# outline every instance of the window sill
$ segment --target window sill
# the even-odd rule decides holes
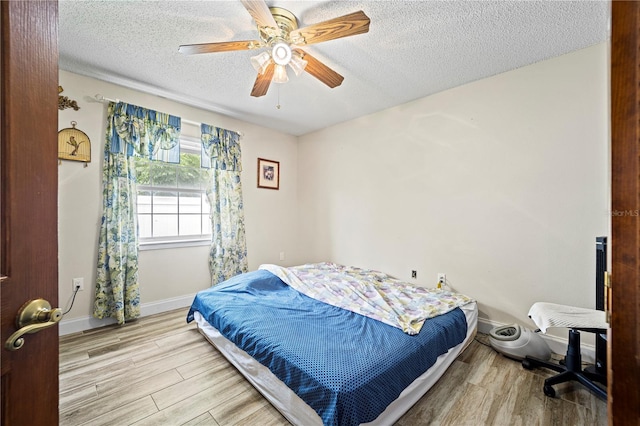
[[[202,239],[198,240],[179,240],[157,241],[147,241],[139,243],[139,251],[169,249],[189,247],[204,246],[208,246],[212,243],[210,239]]]

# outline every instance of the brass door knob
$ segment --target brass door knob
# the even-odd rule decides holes
[[[45,328],[51,327],[59,322],[63,316],[62,310],[59,308],[52,309],[50,303],[43,299],[30,300],[22,306],[18,312],[16,319],[16,325],[19,329],[11,335],[5,343],[5,348],[12,351],[20,349],[24,344],[24,335],[35,333]]]

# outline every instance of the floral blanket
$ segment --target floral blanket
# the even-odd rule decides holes
[[[393,278],[381,272],[346,266],[324,262],[326,263],[309,264],[288,268],[270,264],[262,265],[258,268],[271,272],[297,291],[322,302],[345,309],[382,322],[397,328],[410,335],[414,335],[419,333],[425,320],[448,312],[473,300],[464,295],[443,290],[417,287]]]

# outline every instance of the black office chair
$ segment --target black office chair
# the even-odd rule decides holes
[[[598,396],[603,399],[607,400],[606,381],[606,374],[592,369],[582,368],[582,359],[580,349],[580,331],[595,333],[605,333],[605,329],[573,328],[569,330],[569,341],[566,355],[561,364],[557,364],[527,356],[522,360],[522,366],[526,369],[532,369],[536,367],[544,367],[561,373],[546,379],[545,378],[543,389],[545,395],[551,397],[555,397],[556,393],[553,385],[575,380],[579,382]],[[598,383],[603,384],[605,388],[601,387]]]
[[[580,343],[580,331],[602,334],[606,333],[607,324],[604,320],[604,312],[549,303],[538,302],[533,305],[529,312],[529,317],[544,331],[550,327],[565,327],[570,329],[567,350],[564,360],[558,364],[527,356],[522,360],[522,366],[526,369],[532,369],[538,367],[544,367],[560,373],[544,380],[543,393],[550,397],[555,397],[556,393],[553,385],[571,381],[577,381],[601,398],[607,399],[607,384],[606,371],[596,368],[582,368],[582,361]]]

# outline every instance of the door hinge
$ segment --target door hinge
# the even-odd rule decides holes
[[[608,271],[604,271],[604,301],[605,319],[608,324],[612,323],[611,322],[611,290],[612,284],[611,275]]]

